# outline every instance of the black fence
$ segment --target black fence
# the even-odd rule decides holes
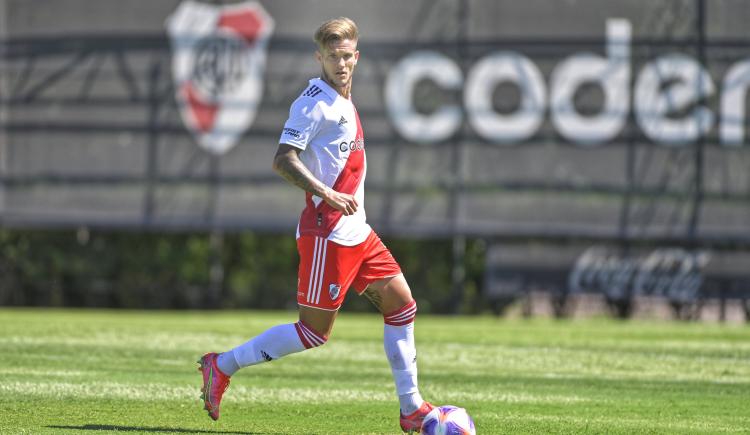
[[[466,238],[482,238],[494,243],[544,243],[552,253],[571,245],[579,249],[557,259],[571,274],[576,260],[597,245],[616,251],[625,270],[645,252],[682,249],[690,255],[707,252],[707,272],[720,257],[737,258],[708,276],[704,286],[746,293],[750,267],[746,254],[750,241],[750,150],[748,143],[747,91],[750,86],[750,4],[735,0],[632,1],[628,2],[481,1],[352,2],[323,1],[301,14],[299,2],[285,0],[252,3],[133,2],[60,0],[40,3],[0,1],[0,222],[6,227],[285,232],[291,234],[302,206],[300,193],[273,174],[270,163],[290,103],[318,72],[310,36],[323,19],[344,14],[358,21],[362,35],[353,94],[364,126],[368,158],[367,217],[380,233],[394,237],[453,238],[455,301],[460,306]]]

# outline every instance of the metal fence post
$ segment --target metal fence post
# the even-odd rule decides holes
[[[461,312],[464,300],[465,284],[465,265],[466,243],[465,229],[461,225],[463,209],[464,182],[465,184],[464,169],[463,145],[465,124],[457,132],[452,150],[453,155],[452,162],[452,179],[449,206],[451,215],[452,255],[452,301],[451,312],[457,314]],[[467,45],[468,41],[468,12],[469,4],[467,0],[462,0],[459,6],[457,17],[459,21],[456,45],[458,61],[462,71],[466,71],[466,65],[468,61]]]
[[[155,212],[155,184],[157,183],[158,163],[158,146],[160,135],[160,128],[158,119],[161,102],[161,96],[159,90],[159,85],[161,74],[161,60],[155,60],[149,71],[148,92],[147,100],[148,104],[147,117],[146,123],[148,127],[148,133],[146,170],[144,175],[146,184],[144,191],[143,210],[142,224],[147,227],[152,226]]]
[[[688,239],[691,245],[695,245],[699,229],[701,208],[703,199],[703,171],[705,140],[703,135],[699,135],[695,144],[695,164],[694,187],[692,207],[688,229]],[[706,54],[706,31],[705,26],[706,16],[706,9],[705,0],[696,0],[696,46],[699,64],[708,69]],[[702,79],[697,81],[698,90],[697,88],[698,95],[704,95]]]
[[[8,136],[6,131],[9,118],[8,108],[10,91],[10,87],[7,76],[8,70],[6,55],[6,46],[8,38],[7,14],[6,14],[7,4],[5,0],[0,0],[0,226],[4,220],[5,214],[5,196],[7,169],[7,144]]]

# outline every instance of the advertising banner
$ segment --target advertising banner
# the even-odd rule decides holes
[[[750,5],[740,0],[599,2],[595,0],[463,1],[298,2],[290,0],[243,2],[64,0],[47,2],[43,12],[26,1],[4,1],[6,23],[0,73],[1,173],[2,223],[10,226],[180,228],[293,232],[304,203],[302,194],[273,172],[271,164],[291,103],[320,72],[311,35],[323,20],[342,15],[353,17],[360,27],[360,59],[354,76],[353,99],[362,120],[368,162],[366,205],[369,222],[384,234],[435,237],[462,235],[484,237],[581,238],[600,240],[640,240],[670,243],[750,243],[750,147],[748,143],[747,91],[750,86]]]

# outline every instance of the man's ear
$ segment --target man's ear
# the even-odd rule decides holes
[[[316,50],[315,53],[315,57],[318,62],[322,63],[322,55],[319,50]]]

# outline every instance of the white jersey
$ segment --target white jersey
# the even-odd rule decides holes
[[[300,159],[316,178],[335,191],[354,195],[358,204],[358,209],[353,215],[345,216],[317,196],[306,193],[306,207],[302,212],[296,235],[312,235],[325,238],[339,244],[350,246],[363,242],[372,230],[366,221],[364,205],[364,186],[366,167],[363,132],[357,112],[351,100],[343,97],[320,78],[309,80],[309,85],[293,103],[279,141],[301,149]]]

